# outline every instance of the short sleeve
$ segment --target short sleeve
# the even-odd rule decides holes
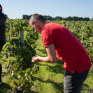
[[[52,34],[52,30],[51,32],[48,28],[47,30],[43,30],[41,34],[42,34],[42,39],[44,47],[46,47],[52,44],[54,44],[54,39]]]

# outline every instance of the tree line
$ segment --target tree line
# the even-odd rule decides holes
[[[89,17],[83,17],[85,18],[81,17],[73,16],[74,17],[69,16],[65,18],[58,16],[54,17],[47,15],[43,15],[46,20],[62,20],[71,21],[71,20],[78,21],[82,21],[80,20],[87,21],[93,21],[93,17],[91,20]],[[23,14],[22,19],[28,19],[29,21],[29,18],[33,15],[24,15]]]

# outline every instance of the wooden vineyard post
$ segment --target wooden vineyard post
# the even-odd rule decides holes
[[[24,43],[24,31],[20,31],[20,39],[21,43],[25,44]]]

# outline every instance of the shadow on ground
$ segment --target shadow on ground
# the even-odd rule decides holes
[[[46,69],[57,74],[60,73],[64,74],[65,72],[65,70],[63,66],[64,62],[60,61],[59,61],[55,64],[57,65],[52,66],[47,64],[38,64],[41,66],[47,66]]]
[[[32,77],[35,79],[43,83],[51,83],[56,89],[60,91],[60,93],[63,91],[63,86],[64,88],[63,83],[58,83],[53,81],[49,79],[44,81],[43,79],[36,77]]]

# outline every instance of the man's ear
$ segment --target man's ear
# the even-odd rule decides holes
[[[37,23],[37,20],[33,21],[36,23]]]
[[[35,19],[35,24],[36,22],[39,26],[40,22],[41,21],[36,20]]]

